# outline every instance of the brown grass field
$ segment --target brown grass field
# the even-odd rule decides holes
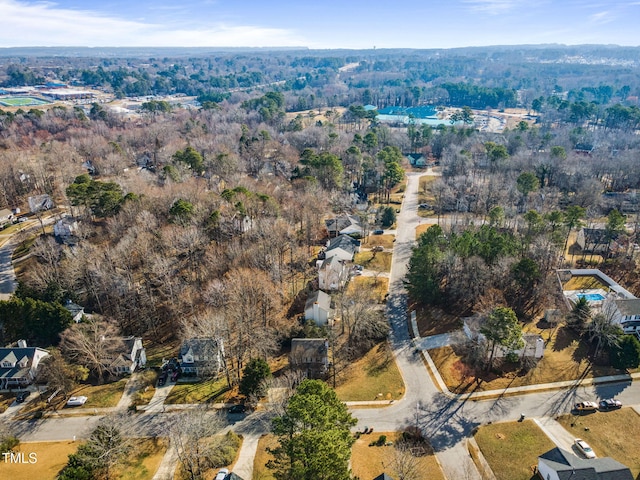
[[[357,276],[352,278],[349,282],[347,289],[348,292],[357,289],[364,288],[372,294],[373,299],[379,303],[382,303],[388,291],[389,278],[380,277],[376,278],[367,276]]]
[[[343,370],[337,372],[337,382],[336,393],[342,401],[391,400],[401,398],[404,394],[405,389],[403,381],[392,354],[385,342],[379,344],[367,353],[363,358],[351,363]]]
[[[65,442],[45,442],[21,443],[17,450],[24,453],[27,461],[30,453],[35,453],[36,463],[30,464],[11,464],[0,461],[0,478],[15,480],[42,480],[55,479],[60,471],[67,463],[69,454],[75,453],[81,442],[63,441]],[[136,439],[130,457],[116,477],[122,480],[150,480],[157,470],[167,447],[167,442],[163,439]]]
[[[609,286],[598,279],[597,277],[589,275],[582,275],[578,276],[574,276],[567,282],[562,286],[563,290],[571,290],[594,289],[602,289],[608,292],[610,290]]]
[[[630,468],[634,478],[640,474],[640,438],[637,434],[640,430],[640,417],[636,411],[631,408],[623,408],[617,411],[603,412],[598,412],[594,414],[581,416],[565,415],[561,416],[557,419],[566,429],[577,437],[584,439],[594,450],[598,457],[610,457],[622,463]]]
[[[537,457],[555,446],[533,421],[527,419],[523,422],[513,422],[492,424],[480,427],[475,435],[475,440],[498,480],[527,480],[534,479],[532,466],[537,465]]]
[[[383,272],[390,272],[391,267],[392,253],[390,252],[376,252],[366,251],[366,252],[355,253],[354,263],[361,265],[366,269],[375,270]]]
[[[551,335],[546,347],[544,357],[540,360],[537,366],[524,374],[518,370],[506,371],[500,377],[494,373],[485,371],[475,372],[464,364],[460,355],[450,346],[430,350],[429,353],[448,388],[453,392],[460,393],[475,391],[482,391],[537,384],[556,382],[595,377],[620,373],[611,367],[594,365],[587,359],[588,347],[585,343],[580,341],[578,336],[568,328],[560,328],[556,331],[548,330],[541,333],[546,342]]]
[[[266,467],[267,462],[273,459],[273,456],[266,450],[269,448],[274,448],[278,446],[277,436],[269,434],[261,437],[258,444],[253,466],[253,480],[275,480],[271,470]]]
[[[170,404],[185,404],[200,403],[216,401],[224,401],[229,391],[225,377],[216,380],[212,380],[194,383],[179,383],[174,386],[166,399],[165,403]]]
[[[369,446],[369,443],[376,441],[380,435],[385,435],[388,441],[395,442],[400,436],[400,432],[375,432],[369,435],[364,435],[357,439],[352,449],[352,471],[354,476],[362,480],[367,479],[372,479],[385,472],[393,478],[400,478],[394,470],[393,464],[395,459],[394,454],[395,448],[393,445],[387,446]],[[415,458],[416,477],[410,477],[418,480],[446,480],[433,452],[427,455]]]
[[[370,248],[374,246],[381,246],[386,249],[390,249],[394,247],[394,243],[395,235],[390,234],[376,235],[370,234],[362,240],[362,246],[366,248]]]

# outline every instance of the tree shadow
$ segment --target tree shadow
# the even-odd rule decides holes
[[[553,351],[561,351],[568,347],[575,341],[579,341],[579,337],[576,332],[573,331],[567,327],[563,326],[558,329],[552,348],[553,348]]]

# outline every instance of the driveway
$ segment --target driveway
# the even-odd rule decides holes
[[[172,389],[176,384],[176,382],[173,382],[168,378],[164,386],[157,386],[154,395],[149,403],[146,407],[142,407],[139,409],[144,409],[148,413],[156,413],[165,411],[164,403],[166,399],[169,395]]]

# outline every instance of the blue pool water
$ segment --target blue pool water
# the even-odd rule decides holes
[[[603,301],[605,298],[602,294],[598,293],[589,293],[587,294],[579,293],[575,295],[579,298],[584,298],[588,301],[595,302],[599,301]]]

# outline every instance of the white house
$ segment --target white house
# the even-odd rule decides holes
[[[193,338],[185,340],[181,347],[179,355],[181,372],[186,376],[193,376],[197,377],[212,376],[221,371],[224,352],[222,340],[208,337],[206,338]]]
[[[64,304],[64,308],[72,314],[72,318],[75,323],[79,323],[82,319],[85,313],[83,307],[75,303],[68,299]]]
[[[340,260],[337,255],[333,255],[318,262],[318,274],[319,288],[322,290],[328,290],[332,291],[341,289],[345,284],[348,278],[348,269],[344,260]]]
[[[334,311],[331,308],[331,297],[323,291],[318,290],[310,294],[305,305],[305,320],[313,320],[317,326],[324,326],[332,323]]]
[[[45,194],[27,197],[30,210],[33,213],[52,209],[55,205],[51,197],[47,194]]]
[[[138,368],[143,368],[146,364],[146,353],[140,337],[129,336],[122,339],[124,347],[122,352],[117,356],[110,366],[111,371],[117,374],[131,374]]]
[[[557,447],[544,453],[538,457],[537,474],[543,480],[634,480],[629,468],[613,459],[608,457],[591,459],[583,459],[570,452]]]
[[[0,348],[0,390],[15,388],[23,388],[29,385],[34,379],[37,373],[39,363],[49,354],[46,350],[36,347],[27,347],[26,340],[19,340],[16,348]]]

